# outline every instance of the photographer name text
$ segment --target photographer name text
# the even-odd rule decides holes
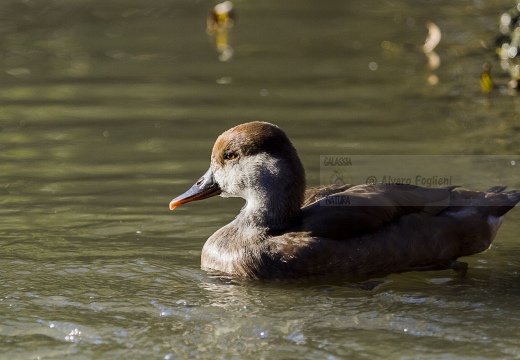
[[[429,176],[423,177],[425,176],[418,175],[410,177],[397,177],[389,175],[384,175],[379,179],[375,176],[370,176],[366,178],[366,183],[376,184],[374,183],[393,184],[398,184],[415,185],[428,187],[435,186],[443,186],[452,185],[452,176],[436,176],[438,175]]]

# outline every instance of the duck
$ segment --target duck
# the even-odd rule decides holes
[[[504,219],[504,215],[520,201],[520,192],[516,190],[504,192],[505,186],[495,186],[485,191],[472,191],[453,186],[441,188],[429,188],[412,185],[376,183],[359,185],[339,184],[306,188],[305,170],[295,148],[283,130],[271,123],[256,121],[238,125],[221,134],[213,145],[209,169],[192,187],[169,203],[170,211],[188,202],[206,199],[214,196],[243,198],[247,201],[235,219],[215,232],[204,244],[201,254],[201,269],[233,277],[270,280],[297,279],[322,277],[367,278],[405,272],[462,268],[458,258],[482,252],[488,249]]]

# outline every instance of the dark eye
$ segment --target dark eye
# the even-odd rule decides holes
[[[224,159],[227,160],[232,160],[238,157],[238,155],[236,153],[232,152],[227,152],[225,153],[224,154]]]

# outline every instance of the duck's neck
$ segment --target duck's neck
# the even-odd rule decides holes
[[[300,206],[302,202],[302,195],[284,191],[272,193],[259,188],[247,195],[246,203],[236,218],[236,222],[239,227],[244,227],[248,228],[253,227],[263,229],[268,232],[274,232],[283,230],[293,225],[299,220],[300,214]]]
[[[262,245],[267,238],[288,228],[299,220],[300,212],[301,196],[292,199],[290,194],[277,194],[255,191],[255,194],[247,194],[247,202],[235,219],[212,235],[204,245],[201,256],[201,267],[216,270],[225,273],[257,277],[260,270],[257,266],[262,265],[263,261],[260,257]]]
[[[287,151],[290,156],[285,157],[270,155],[272,156],[257,157],[260,162],[257,166],[262,169],[262,173],[255,177],[254,183],[242,193],[242,197],[246,199],[246,203],[237,217],[237,222],[242,226],[262,228],[271,234],[288,228],[299,221],[305,190],[305,173],[302,165],[292,145]]]

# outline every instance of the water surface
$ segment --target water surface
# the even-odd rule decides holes
[[[380,358],[519,358],[520,210],[512,210],[490,250],[466,259],[471,269],[462,277],[450,271],[401,274],[359,283],[344,280],[291,284],[216,279],[199,268],[201,246],[214,231],[231,220],[243,204],[241,200],[213,198],[168,212],[168,202],[189,187],[207,169],[213,140],[227,128],[246,121],[261,120],[276,123],[288,133],[306,166],[308,185],[321,184],[320,155],[376,155],[487,155],[518,159],[520,98],[498,89],[508,81],[499,69],[491,46],[500,14],[513,4],[508,1],[404,1],[390,2],[236,1],[237,21],[228,36],[234,51],[232,60],[223,63],[205,29],[210,3],[195,1],[90,1],[69,3],[60,1],[4,1],[0,6],[0,318],[0,357],[15,359],[164,358],[299,358],[303,359]],[[495,163],[477,169],[470,162],[454,170],[480,191],[496,184],[497,174],[506,173],[510,188],[520,188],[517,165]],[[438,69],[430,70],[421,48],[427,36],[426,21],[436,22],[443,34],[436,50],[442,62]],[[480,91],[479,76],[483,62],[490,60],[497,89],[485,97]],[[437,76],[436,86],[427,80]]]

